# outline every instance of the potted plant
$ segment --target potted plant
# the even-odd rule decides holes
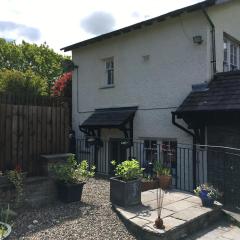
[[[23,188],[24,184],[24,180],[26,177],[27,173],[22,171],[22,169],[20,165],[17,165],[14,170],[8,170],[6,173],[7,178],[9,182],[13,185],[16,191],[15,206],[16,207],[21,207],[19,206],[23,203],[24,197]]]
[[[11,232],[11,226],[8,224],[0,221],[0,240],[7,240]]]
[[[200,197],[201,201],[202,201],[202,205],[205,207],[213,207],[214,203],[214,201],[218,199],[220,196],[220,194],[218,190],[216,189],[211,185],[205,184],[201,184],[203,185],[198,186],[194,191],[195,194]]]
[[[67,162],[63,164],[60,163],[53,166],[52,168],[54,175],[56,179],[56,184],[57,188],[58,196],[60,200],[66,203],[80,201],[81,199],[83,187],[86,182],[89,178],[94,176],[95,166],[92,166],[90,170],[88,164],[86,160],[83,160],[79,165],[75,159],[75,155],[71,155],[67,160]]]
[[[159,181],[155,179],[154,180],[151,176],[148,176],[141,178],[141,190],[142,192],[147,191],[149,190],[158,188],[159,184]]]
[[[10,212],[11,211],[9,207],[9,204],[6,210],[2,209],[1,208],[0,215],[0,240],[6,240],[9,238],[9,234],[10,235],[12,230],[10,225],[8,224]]]
[[[141,184],[140,177],[142,176],[143,170],[140,166],[139,162],[137,160],[133,159],[134,160],[127,160],[118,165],[117,166],[115,161],[110,162],[116,167],[115,169],[115,173],[116,177],[114,177],[110,178],[110,201],[114,204],[116,204],[122,206],[130,206],[137,205],[141,203]]]
[[[156,173],[159,180],[159,187],[165,190],[169,188],[171,186],[172,182],[171,169],[162,165],[160,161],[156,161],[154,164],[154,170]]]

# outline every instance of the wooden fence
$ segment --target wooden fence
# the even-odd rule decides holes
[[[69,116],[69,105],[67,99],[61,98],[45,97],[23,96],[18,96],[0,93],[0,171],[3,171],[14,168],[16,165],[20,165],[24,171],[27,171],[29,175],[41,175],[43,172],[43,163],[41,162],[40,155],[45,154],[64,153],[68,151]]]

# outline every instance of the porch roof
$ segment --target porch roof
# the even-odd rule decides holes
[[[96,109],[93,114],[82,123],[80,127],[87,128],[116,128],[124,125],[130,120],[133,118],[137,108],[135,105],[134,107],[130,107],[112,108]]]
[[[215,75],[215,78],[209,83],[207,88],[203,91],[192,91],[183,102],[176,111],[176,114],[179,116],[189,113],[214,112],[240,112],[240,71],[235,71],[233,72],[219,73]]]

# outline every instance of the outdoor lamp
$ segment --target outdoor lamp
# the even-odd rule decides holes
[[[201,35],[195,35],[197,36],[193,36],[193,43],[198,44],[198,45],[202,44],[203,40]]]

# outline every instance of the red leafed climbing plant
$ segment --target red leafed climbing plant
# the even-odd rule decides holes
[[[72,72],[68,72],[63,74],[54,82],[54,84],[52,88],[52,92],[54,96],[58,96],[71,97],[72,76]]]

